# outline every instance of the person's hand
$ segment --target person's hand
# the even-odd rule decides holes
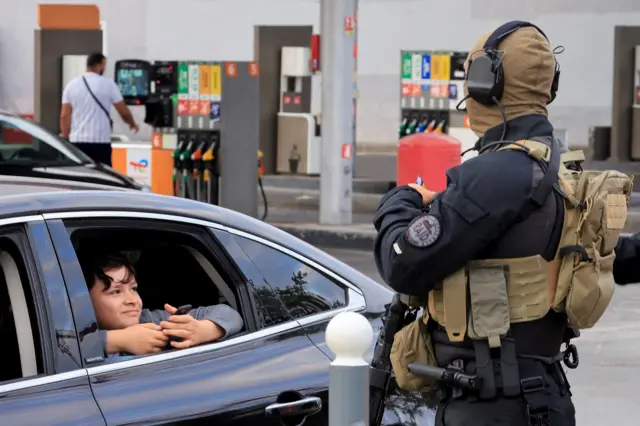
[[[190,315],[174,315],[178,309],[165,303],[165,310],[171,314],[167,321],[162,321],[160,324],[166,337],[177,337],[183,339],[182,341],[170,341],[171,346],[178,349],[182,349],[213,341],[218,339],[224,335],[223,329],[213,322],[209,320],[198,320]]]
[[[107,331],[107,348],[109,353],[118,352],[125,352],[134,355],[141,355],[160,352],[165,348],[169,339],[162,331],[162,329],[159,325],[151,323],[144,323],[131,326],[124,329]]]
[[[132,132],[137,134],[139,132],[139,128],[137,124],[133,123],[135,124],[130,125],[129,127]]]
[[[411,183],[407,185],[419,192],[425,205],[432,201],[436,193],[425,188],[424,187],[414,183]]]

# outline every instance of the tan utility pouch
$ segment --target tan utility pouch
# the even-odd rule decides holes
[[[558,290],[568,286],[565,304],[565,310],[571,326],[578,329],[591,328],[599,321],[612,299],[615,287],[613,275],[613,265],[615,258],[615,247],[626,222],[628,198],[632,189],[632,178],[622,173],[610,170],[601,172],[589,171],[582,172],[576,184],[576,199],[581,200],[577,222],[577,245],[586,249],[586,256],[578,254],[564,256],[562,260],[558,283]],[[575,212],[566,211],[566,215],[575,215]]]
[[[486,265],[476,266],[476,262],[471,262],[469,269],[469,290],[471,302],[471,315],[468,332],[469,337],[475,340],[487,340],[491,348],[500,347],[500,340],[508,331],[510,327],[510,319],[509,300],[507,291],[506,272],[503,266],[490,266]]]
[[[437,366],[432,340],[427,328],[429,319],[428,314],[423,318],[419,318],[403,328],[395,334],[393,343],[390,354],[390,359],[398,386],[403,390],[417,392],[426,392],[437,388],[437,382],[421,377],[415,375],[409,372],[408,367],[410,363],[420,363],[432,366]]]
[[[569,323],[573,328],[580,329],[591,328],[599,321],[614,295],[615,283],[613,276],[613,265],[615,257],[614,252],[602,257],[594,245],[586,249],[591,261],[578,260],[573,269],[573,277],[566,300],[565,311],[569,319]]]

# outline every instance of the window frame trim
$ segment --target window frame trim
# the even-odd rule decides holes
[[[354,284],[341,277],[331,270],[296,252],[278,244],[260,237],[235,228],[210,221],[175,215],[135,211],[86,211],[82,210],[72,212],[46,213],[39,215],[29,215],[0,219],[0,226],[44,220],[90,218],[107,218],[112,217],[150,219],[187,223],[220,230],[244,237],[269,246],[327,274],[333,279],[347,287],[348,303],[346,307],[331,310],[287,322],[217,342],[185,349],[179,351],[149,355],[134,359],[112,363],[29,379],[20,379],[14,382],[4,384],[0,384],[0,395],[24,389],[71,380],[82,377],[89,378],[111,372],[118,371],[211,352],[228,347],[239,345],[272,336],[307,325],[325,321],[343,312],[363,312],[366,308],[366,301],[363,292]]]

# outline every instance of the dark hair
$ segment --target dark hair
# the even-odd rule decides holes
[[[98,52],[94,52],[89,55],[87,59],[87,67],[94,67],[101,64],[103,60],[107,59],[106,58],[102,53]]]
[[[110,286],[113,280],[104,272],[106,271],[123,267],[127,268],[127,275],[123,281],[128,283],[132,278],[135,279],[135,269],[127,257],[119,253],[97,253],[84,253],[79,256],[80,265],[88,288],[91,290],[95,284],[96,280],[100,280],[104,285],[106,291]]]

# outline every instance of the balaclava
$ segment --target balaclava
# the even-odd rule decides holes
[[[498,45],[499,57],[503,57],[504,83],[504,90],[503,95],[499,102],[505,112],[508,121],[524,115],[537,114],[547,115],[547,103],[550,99],[551,89],[555,71],[555,60],[553,50],[549,42],[535,27],[524,27],[510,34]],[[498,106],[485,106],[468,97],[466,104],[468,114],[472,130],[480,137],[489,129],[503,122]],[[470,52],[465,65],[466,71],[470,59],[485,53],[482,47],[492,32],[488,32],[481,37]],[[469,95],[465,83],[464,90],[465,96]]]

